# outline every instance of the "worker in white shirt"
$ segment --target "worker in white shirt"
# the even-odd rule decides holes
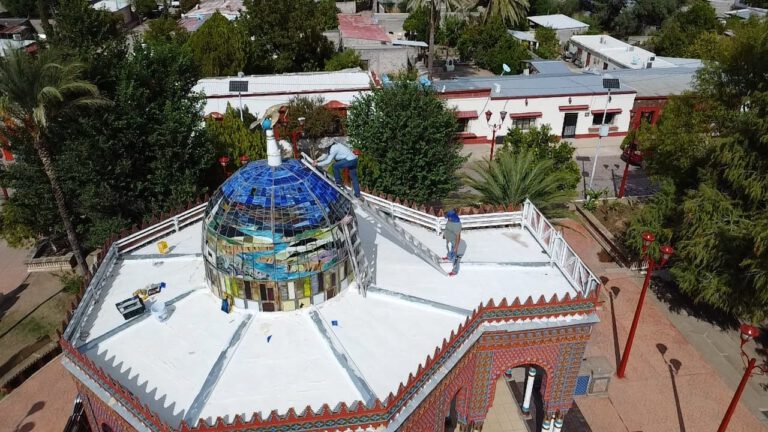
[[[330,149],[328,154],[313,162],[314,165],[322,167],[329,165],[333,163],[333,170],[336,183],[340,186],[343,185],[341,174],[341,170],[346,168],[349,169],[349,176],[351,180],[355,197],[360,197],[360,190],[357,175],[358,158],[349,147],[331,138],[330,143]],[[326,145],[327,147],[328,143],[322,143],[321,146]]]

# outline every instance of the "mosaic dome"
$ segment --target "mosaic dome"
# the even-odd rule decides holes
[[[288,160],[277,166],[270,166],[265,159],[249,163],[234,173],[215,193],[208,205],[203,220],[203,251],[206,268],[206,278],[212,291],[221,298],[233,298],[235,304],[264,311],[291,310],[322,302],[332,297],[347,286],[353,269],[349,263],[345,228],[354,227],[355,221],[351,203],[323,179],[296,160]]]

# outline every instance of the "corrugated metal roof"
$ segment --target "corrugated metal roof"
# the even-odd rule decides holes
[[[678,95],[686,91],[692,90],[696,74],[700,67],[688,67],[666,68],[660,69],[614,70],[609,72],[611,76],[619,79],[621,83],[637,90],[637,97],[667,97],[673,95]]]
[[[533,31],[524,31],[512,30],[508,30],[508,33],[515,38],[519,40],[531,42],[537,42]]]
[[[342,71],[328,72],[296,73],[276,75],[259,75],[239,77],[225,77],[203,78],[193,87],[193,91],[204,92],[207,96],[230,95],[237,94],[229,92],[229,80],[239,80],[248,82],[248,94],[293,93],[301,93],[305,92],[369,88],[371,79],[367,72],[357,69],[347,69]]]
[[[602,76],[590,74],[580,74],[558,75],[537,74],[528,76],[522,75],[487,77],[480,78],[474,77],[435,82],[433,86],[437,92],[447,92],[469,90],[490,90],[490,97],[497,98],[532,97],[537,96],[581,94],[605,94],[606,90],[602,86]],[[623,84],[617,91],[623,92],[635,90]]]
[[[343,38],[348,38],[386,42],[390,42],[390,35],[369,16],[356,15],[352,14],[338,14],[339,28],[341,34]]]
[[[551,28],[557,30],[561,29],[582,28],[588,28],[589,25],[562,14],[551,14],[553,15],[529,16],[528,20],[538,25]]]

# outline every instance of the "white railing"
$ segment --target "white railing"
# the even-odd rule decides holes
[[[395,217],[421,226],[440,234],[445,227],[446,223],[446,219],[399,204],[387,200],[367,193],[363,193],[366,203],[379,209]],[[520,225],[522,222],[522,211],[508,212],[489,213],[474,215],[461,215],[462,228],[484,228],[513,225]]]
[[[195,223],[201,220],[205,209],[208,203],[203,203],[168,219],[116,241],[120,253],[126,253],[132,251],[152,242],[153,241],[174,233],[187,226]]]
[[[531,201],[526,200],[523,209],[522,225],[527,228],[550,257],[550,262],[559,268],[572,285],[585,296],[593,292],[600,283],[597,278],[568,244],[562,236],[535,206]]]

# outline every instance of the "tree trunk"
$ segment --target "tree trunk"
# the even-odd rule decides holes
[[[432,0],[430,3],[430,13],[429,36],[428,59],[428,76],[431,82],[433,77],[432,75],[433,71],[434,49],[435,18],[436,0]]]
[[[42,163],[44,171],[48,178],[53,192],[55,202],[61,219],[64,225],[68,240],[78,265],[86,278],[92,276],[87,264],[83,255],[82,248],[78,238],[68,209],[63,191],[58,181],[57,176],[51,158],[50,152],[46,145],[41,139],[37,139],[34,143],[35,149]]]

